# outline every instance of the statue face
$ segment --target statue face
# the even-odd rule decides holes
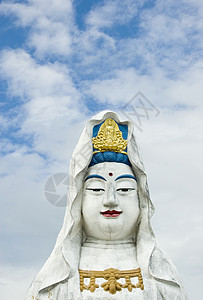
[[[120,163],[106,162],[104,163],[97,164],[89,168],[85,178],[83,194],[82,210],[83,220],[83,227],[87,236],[103,240],[120,240],[133,235],[135,232],[135,228],[138,218],[140,212],[137,191],[137,182],[131,168],[127,165]]]

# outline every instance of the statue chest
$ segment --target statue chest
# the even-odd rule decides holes
[[[86,300],[97,299],[136,299],[143,299],[143,288],[144,288],[141,270],[137,264],[136,259],[136,254],[134,245],[130,246],[126,245],[119,246],[110,246],[99,248],[101,247],[89,247],[83,246],[81,250],[81,257],[79,266],[80,278],[80,286],[82,299]]]

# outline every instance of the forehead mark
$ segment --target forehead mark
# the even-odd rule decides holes
[[[126,178],[130,178],[135,180],[136,181],[137,181],[136,177],[132,176],[134,175],[125,174],[120,176],[119,176],[114,180],[117,181],[119,179]]]
[[[94,178],[98,178],[103,180],[106,181],[106,179],[105,178],[101,176],[96,174],[92,174],[92,175],[87,176],[84,181],[84,182],[88,180],[89,179]]]

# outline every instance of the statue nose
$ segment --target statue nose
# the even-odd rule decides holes
[[[112,186],[108,189],[103,201],[103,205],[106,207],[113,208],[117,206],[118,206],[118,202],[117,200],[115,191]]]

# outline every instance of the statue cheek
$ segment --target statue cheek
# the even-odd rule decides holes
[[[89,215],[94,216],[94,214],[97,215],[101,208],[101,199],[98,199],[98,197],[88,196],[90,197],[87,197],[83,200],[82,205],[82,212],[84,213],[88,216]]]

